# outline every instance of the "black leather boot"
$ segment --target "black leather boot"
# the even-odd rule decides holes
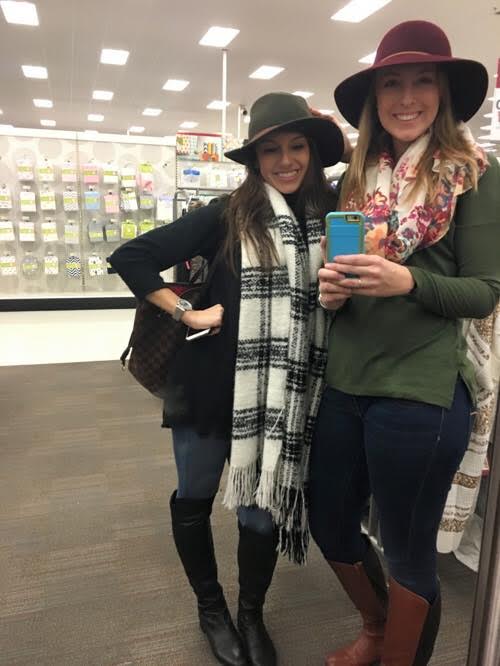
[[[227,666],[248,666],[241,640],[232,621],[221,587],[217,579],[217,569],[210,522],[213,498],[203,499],[177,499],[174,491],[170,501],[173,533],[175,544],[188,579],[198,600],[198,610],[201,629],[206,635],[213,653],[218,662]]]
[[[239,578],[240,589],[238,613],[238,628],[244,644],[249,662],[252,666],[276,666],[277,662],[276,650],[263,622],[263,607],[266,594],[272,579],[277,559],[277,537],[275,532],[268,534],[261,534],[239,525],[240,536],[238,550]]]

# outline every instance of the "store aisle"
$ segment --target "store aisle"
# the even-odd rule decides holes
[[[198,628],[192,595],[172,545],[168,499],[176,481],[168,431],[159,429],[160,405],[120,370],[118,362],[5,367],[0,368],[0,666],[188,666],[212,664],[204,638]],[[279,650],[281,666],[321,666],[324,652],[354,635],[358,619],[314,547],[307,568],[298,569],[281,559],[267,602],[267,622]],[[465,666],[475,576],[451,556],[440,559],[444,604],[442,628],[432,665]],[[230,606],[234,609],[237,596],[235,556],[236,530],[234,515],[215,503],[214,525],[221,576]]]

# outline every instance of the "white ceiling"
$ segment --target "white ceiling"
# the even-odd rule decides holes
[[[493,0],[395,0],[360,24],[334,22],[329,19],[348,0],[85,0],[35,0],[40,22],[39,28],[7,24],[0,12],[1,122],[19,127],[40,127],[41,118],[55,119],[58,129],[76,130],[95,129],[105,132],[125,133],[132,124],[146,126],[145,135],[158,136],[174,134],[183,120],[199,121],[198,130],[216,132],[221,130],[221,112],[204,108],[212,99],[221,99],[222,77],[221,49],[199,46],[198,42],[211,25],[239,28],[241,32],[229,46],[227,99],[232,102],[227,112],[227,130],[236,135],[238,104],[248,104],[264,93],[275,90],[309,90],[315,93],[309,103],[318,108],[334,108],[333,89],[339,81],[364,66],[358,63],[358,59],[374,50],[382,35],[397,22],[410,19],[426,19],[438,23],[448,33],[454,54],[483,61],[490,74],[489,96],[493,95],[497,59],[500,55],[500,15],[495,14]],[[102,47],[130,50],[127,66],[103,65],[98,61]],[[286,70],[270,81],[249,80],[248,75],[262,64],[281,65]],[[49,80],[26,79],[20,70],[23,64],[48,67]],[[486,133],[479,127],[490,123],[482,114],[491,112],[491,102],[487,101],[470,125],[476,137]],[[184,92],[165,92],[162,87],[167,78],[187,79],[191,82]],[[92,91],[96,89],[114,91],[112,102],[92,101]],[[38,109],[33,106],[32,98],[48,98],[54,101],[54,109]],[[141,116],[144,107],[158,107],[164,110],[158,118]],[[87,113],[103,113],[102,124],[87,121]]]

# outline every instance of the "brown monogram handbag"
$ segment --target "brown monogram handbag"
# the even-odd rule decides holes
[[[164,397],[164,391],[170,364],[176,353],[185,342],[186,326],[181,322],[175,321],[171,315],[146,300],[137,303],[132,333],[127,346],[120,358],[123,370],[127,367],[136,380],[153,395],[160,398]],[[215,261],[213,261],[203,282],[196,282],[204,269],[203,265],[187,283],[166,283],[165,285],[178,295],[187,300],[194,306],[198,303],[207,288],[215,267]],[[127,358],[130,353],[130,357],[127,365]]]

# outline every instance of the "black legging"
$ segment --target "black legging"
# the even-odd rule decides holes
[[[360,522],[370,494],[374,496],[379,512],[382,543],[390,574],[401,584],[432,603],[437,593],[436,550],[437,532],[451,482],[467,447],[472,421],[470,395],[460,379],[456,386],[453,404],[449,410],[425,403],[407,400],[355,396],[330,388],[325,390],[319,411],[311,454],[310,485],[310,526],[312,535],[326,559],[353,564],[362,560],[367,546],[360,529]]]

